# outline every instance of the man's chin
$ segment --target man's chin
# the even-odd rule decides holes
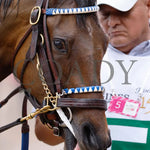
[[[123,45],[120,41],[120,43],[115,41],[110,42],[110,44],[115,48],[119,50],[124,53],[126,53],[126,54],[130,52],[130,51],[133,47],[131,44],[127,44],[123,43]]]

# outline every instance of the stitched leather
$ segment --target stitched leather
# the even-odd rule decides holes
[[[105,100],[99,99],[89,99],[85,98],[84,100],[84,98],[80,99],[74,98],[61,98],[57,100],[57,106],[60,107],[71,107],[75,108],[73,107],[84,108],[98,108],[103,110],[107,110],[107,102]]]

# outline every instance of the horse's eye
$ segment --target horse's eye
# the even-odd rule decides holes
[[[61,52],[61,53],[65,53],[66,55],[67,51],[67,47],[64,40],[62,39],[54,39],[53,41],[55,48]]]

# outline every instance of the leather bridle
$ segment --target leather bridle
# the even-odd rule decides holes
[[[27,90],[25,90],[25,94],[35,108],[37,108],[36,113],[34,114],[19,120],[21,122],[23,122],[33,117],[38,114],[42,114],[41,119],[44,124],[49,124],[47,125],[51,128],[56,129],[54,134],[58,134],[59,130],[60,123],[54,112],[59,108],[72,108],[76,107],[83,108],[96,108],[104,110],[108,109],[107,108],[107,103],[105,100],[99,99],[95,99],[89,98],[91,99],[83,98],[66,98],[64,92],[63,94],[62,90],[57,70],[53,60],[51,45],[47,29],[46,21],[47,15],[46,16],[46,11],[48,7],[48,0],[37,0],[36,6],[32,9],[30,19],[31,28],[26,32],[24,36],[19,43],[16,49],[16,53],[14,57],[14,61],[18,52],[26,39],[27,39],[31,32],[32,32],[32,38],[30,47],[27,52],[26,55],[25,61],[22,68],[20,82],[23,83],[23,79],[25,71],[30,61],[31,62],[36,56],[37,58],[37,62],[39,62],[38,66],[38,70],[42,85],[47,95],[44,99],[43,105],[41,109],[41,106],[35,98],[35,97],[30,94]],[[93,86],[93,88],[101,88],[98,86]],[[97,90],[96,92],[102,92],[104,90]],[[55,86],[50,83],[54,83],[55,81]],[[22,88],[25,89],[23,85],[22,83]],[[84,88],[82,87],[81,86],[80,90]],[[69,94],[75,94],[73,92]],[[95,91],[94,90],[90,92],[95,92]],[[44,65],[41,64],[44,62]],[[3,131],[1,130],[0,130],[1,133]],[[49,60],[47,61],[44,60]],[[90,91],[85,91],[88,92]],[[82,92],[77,92],[80,93]]]

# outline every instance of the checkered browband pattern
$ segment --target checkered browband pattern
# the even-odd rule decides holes
[[[104,91],[104,87],[100,86],[90,86],[86,87],[82,87],[72,88],[68,89],[68,88],[62,90],[63,95],[73,94],[86,93],[99,92],[103,92]]]
[[[82,14],[96,12],[99,10],[99,6],[90,6],[88,7],[74,8],[50,8],[46,9],[46,15],[52,16],[55,15],[59,15],[74,14]]]

